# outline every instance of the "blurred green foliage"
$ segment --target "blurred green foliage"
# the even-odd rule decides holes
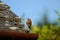
[[[60,27],[55,26],[51,25],[50,24],[50,29],[48,28],[49,26],[48,25],[44,25],[42,26],[44,27],[40,28],[36,26],[32,26],[31,31],[32,29],[33,33],[37,33],[39,36],[38,35],[38,40],[60,40]]]

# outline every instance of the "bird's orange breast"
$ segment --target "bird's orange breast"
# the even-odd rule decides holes
[[[31,20],[27,20],[27,24],[31,24]]]

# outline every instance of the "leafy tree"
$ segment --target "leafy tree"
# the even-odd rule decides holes
[[[43,21],[44,22],[38,21],[37,22],[37,27],[38,25],[41,29],[42,27],[42,25],[49,25],[48,18],[48,10],[46,10],[48,9],[44,10]]]
[[[55,12],[58,16],[58,26],[60,26],[60,14],[56,9]]]
[[[48,20],[47,15],[45,12],[43,20],[45,25],[47,25],[48,24]]]

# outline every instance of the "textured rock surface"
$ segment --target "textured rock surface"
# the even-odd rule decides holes
[[[14,31],[25,32],[29,31],[29,28],[22,23],[20,18],[11,11],[9,6],[0,1],[0,30],[3,31]]]

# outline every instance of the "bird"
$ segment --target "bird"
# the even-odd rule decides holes
[[[26,23],[29,29],[30,28],[31,29],[32,22],[30,18],[28,18],[26,22]]]

